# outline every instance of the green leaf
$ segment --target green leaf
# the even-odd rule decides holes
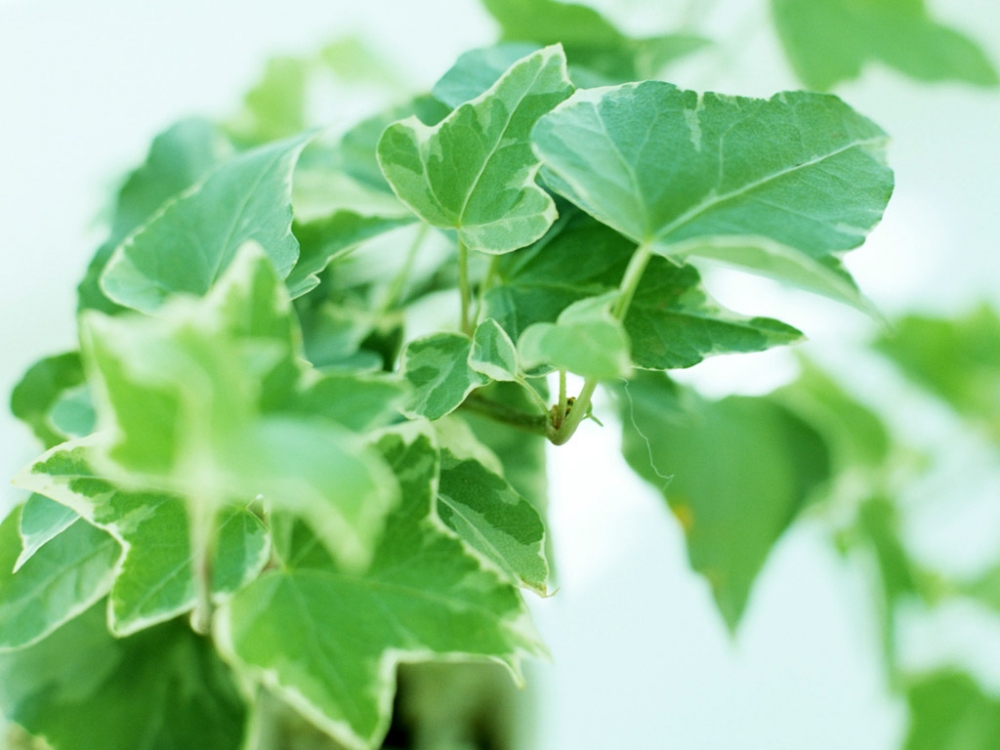
[[[557,46],[535,52],[514,64],[486,93],[452,111],[440,124],[429,128],[414,117],[388,127],[378,144],[378,162],[397,196],[430,225],[457,230],[459,240],[471,248],[490,253],[504,253],[527,245],[542,236],[557,216],[553,200],[534,182],[540,164],[531,149],[527,134],[540,116],[570,95],[572,88],[566,75],[565,58]]]
[[[79,516],[72,510],[41,495],[32,494],[21,508],[19,529],[22,549],[13,568],[14,573],[42,547],[78,520]]]
[[[414,117],[428,127],[435,126],[449,114],[452,108],[431,95],[423,95],[361,121],[343,135],[337,151],[336,165],[353,178],[367,187],[390,193],[391,188],[380,168],[376,154],[378,142],[388,126],[399,120]]]
[[[662,492],[685,532],[691,566],[708,580],[720,611],[729,628],[734,631],[746,606],[751,587],[770,550],[816,488],[829,477],[829,460],[826,446],[814,430],[772,399],[734,396],[711,403],[689,392],[682,393],[663,375],[649,373],[633,380],[623,389],[622,420],[624,425],[623,452],[631,468]]]
[[[761,351],[771,347],[793,343],[802,339],[802,334],[797,329],[774,319],[758,317],[748,318],[725,310],[709,297],[701,286],[699,273],[691,266],[677,266],[664,258],[653,258],[645,271],[634,296],[625,320],[625,328],[631,341],[632,360],[636,366],[651,369],[673,369],[693,366],[712,354]]]
[[[300,244],[300,255],[298,261],[286,280],[291,296],[295,298],[307,293],[321,283],[318,274],[324,270],[330,262],[354,249],[364,242],[392,230],[413,223],[413,217],[363,216],[352,211],[342,210],[324,218],[295,225],[294,233]]]
[[[94,457],[96,470],[128,489],[156,489],[185,497],[192,512],[204,512],[261,495],[270,506],[303,516],[344,564],[364,566],[396,492],[394,480],[380,459],[344,428],[295,409],[299,383],[304,374],[297,328],[288,294],[267,258],[251,244],[246,246],[207,297],[177,299],[160,310],[157,318],[88,316],[82,322],[84,347],[91,368],[103,433]]]
[[[124,551],[119,571],[110,590],[109,625],[116,635],[126,635],[172,618],[193,608],[197,598],[191,563],[190,530],[183,499],[164,493],[122,491],[99,476],[92,466],[94,437],[55,447],[18,476],[17,483],[54,499],[113,537]],[[213,592],[217,601],[221,601],[256,577],[267,562],[269,549],[266,531],[258,519],[246,510],[231,507],[223,510],[217,522],[218,539],[213,567]],[[42,548],[42,553],[62,538],[64,533]]]
[[[231,134],[242,143],[256,145],[296,135],[306,129],[306,105],[307,101],[308,63],[295,57],[279,56],[268,60],[261,78],[244,97],[244,112],[229,127]]]
[[[663,255],[693,256],[703,244],[717,255],[720,236],[751,247],[748,237],[763,238],[761,245],[781,245],[816,260],[858,246],[880,219],[893,187],[892,172],[884,164],[885,133],[835,97],[798,92],[781,93],[768,101],[683,91],[664,82],[645,83],[578,92],[538,122],[532,134],[545,182],[602,222]],[[745,262],[756,273],[763,266],[759,251],[751,252]],[[742,264],[742,254],[730,252],[727,261]],[[797,280],[786,268],[785,279]]]
[[[173,622],[123,640],[112,637],[104,626],[103,607],[96,605],[34,646],[0,655],[0,710],[8,717],[58,750],[152,750],[156,748],[210,748],[214,750],[238,750],[242,743],[246,709],[225,666],[218,660],[209,641],[193,634],[184,624]]]
[[[985,695],[970,676],[957,672],[945,671],[925,676],[910,688],[907,696],[910,708],[911,720],[904,750],[996,750],[1000,735],[1000,702],[994,697]]]
[[[469,367],[475,371],[497,381],[515,381],[518,373],[517,352],[515,346],[508,335],[495,320],[488,318],[479,325],[474,333],[472,346],[469,358]]]
[[[109,314],[120,312],[124,309],[108,299],[99,284],[104,269],[113,252],[129,235],[153,216],[168,200],[177,196],[202,179],[209,171],[232,155],[232,148],[212,122],[201,119],[186,119],[174,125],[154,139],[145,163],[138,169],[131,173],[119,192],[109,238],[96,253],[79,288],[79,310],[96,309]]]
[[[891,333],[876,341],[876,348],[891,358],[911,380],[942,399],[966,418],[985,425],[994,439],[1000,440],[1000,318],[995,311],[984,305],[961,318],[950,320],[911,315],[898,321]]]
[[[101,280],[102,289],[116,303],[145,312],[153,312],[172,296],[179,293],[205,295],[226,269],[240,247],[253,240],[264,248],[281,278],[288,276],[299,256],[298,243],[292,233],[291,178],[297,157],[314,134],[309,133],[246,152],[213,171],[202,181],[156,213],[150,221],[117,248],[108,263]]]
[[[394,378],[375,375],[364,375],[349,373],[327,373],[307,387],[296,400],[292,408],[306,415],[321,416],[358,433],[383,427],[399,419],[401,407],[408,392],[407,384]]]
[[[604,295],[575,302],[561,313],[555,324],[547,323],[534,324],[525,330],[518,341],[518,350],[522,364],[528,370],[540,365],[546,365],[587,377],[610,379],[627,376],[631,369],[628,338],[622,325],[611,315],[610,308],[618,297],[618,292],[611,292]]]
[[[414,417],[422,416],[432,420],[438,419],[458,408],[472,390],[487,383],[488,379],[468,366],[473,342],[465,335],[454,333],[437,333],[410,342],[403,353],[402,368],[403,375],[414,389],[404,413]]]
[[[437,508],[441,520],[470,546],[499,568],[502,573],[516,583],[545,595],[547,590],[548,566],[545,556],[545,528],[537,510],[525,499],[515,492],[506,480],[474,459],[460,459],[446,449],[441,456],[440,479]]]
[[[31,366],[12,391],[10,407],[14,416],[29,425],[47,449],[64,441],[68,436],[57,430],[51,421],[51,412],[63,393],[81,384],[85,379],[79,355],[76,351],[45,358]]]
[[[92,433],[96,426],[96,413],[90,395],[89,388],[85,383],[64,391],[58,396],[49,413],[49,421],[58,432],[64,435],[69,439],[83,437]]]
[[[583,5],[546,0],[483,0],[484,6],[501,25],[501,36],[504,41],[532,42],[540,45],[563,44],[569,64],[596,72],[609,83],[632,81],[655,76],[669,62],[699,49],[709,43],[705,39],[687,34],[669,35],[640,39],[628,38],[595,10]]]
[[[316,545],[306,543],[297,559],[284,570],[269,572],[234,598],[220,613],[217,630],[220,648],[318,726],[350,748],[377,748],[389,725],[396,664],[400,662],[436,658],[491,659],[516,669],[520,656],[542,652],[517,591],[483,567],[439,521],[434,510],[439,456],[426,435],[404,437],[389,433],[379,443],[384,456],[396,472],[403,491],[403,502],[391,515],[370,569],[362,576],[346,574],[326,557],[314,555]],[[280,634],[295,632],[300,637],[288,638]]]
[[[105,595],[112,586],[121,549],[112,537],[78,518],[60,533],[39,549],[13,573],[22,550],[19,532],[21,511],[19,507],[0,524],[0,651],[25,647],[40,640],[64,623],[80,614]]]
[[[966,36],[933,20],[928,14],[922,2],[910,0],[869,0],[859,3],[848,0],[772,0],[772,11],[779,36],[792,66],[799,78],[811,89],[828,90],[840,82],[857,78],[868,61],[879,61],[915,79],[925,81],[957,80],[982,86],[995,86],[1000,82],[996,70],[982,49]]]
[[[433,97],[453,109],[480,96],[492,87],[514,63],[538,50],[541,45],[530,43],[509,43],[469,51],[459,56],[456,62],[435,84],[432,90]]]

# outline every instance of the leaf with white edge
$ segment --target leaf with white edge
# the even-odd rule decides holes
[[[181,293],[202,296],[209,291],[245,243],[255,241],[264,248],[281,278],[287,278],[299,257],[299,245],[292,233],[291,180],[294,167],[300,153],[314,134],[309,133],[246,152],[217,168],[193,188],[168,204],[118,247],[106,266],[101,282],[104,292],[118,304],[145,312],[153,312],[172,296]]]
[[[190,531],[184,501],[179,497],[162,493],[121,491],[95,473],[90,459],[97,436],[55,447],[16,477],[17,484],[49,496],[113,537],[125,549],[119,571],[110,590],[109,625],[116,634],[125,635],[177,616],[193,608],[197,597],[191,565]],[[246,510],[230,507],[223,510],[217,520],[218,538],[213,568],[213,592],[215,601],[221,601],[256,577],[267,563],[269,549],[266,531],[260,521]]]
[[[469,51],[459,56],[455,64],[433,86],[432,95],[438,100],[453,109],[480,96],[494,85],[514,63],[539,49],[541,45],[529,43],[508,43]]]
[[[56,429],[50,418],[52,409],[65,392],[78,386],[85,381],[79,353],[70,352],[45,358],[30,367],[11,393],[10,409],[14,416],[31,427],[37,437],[48,448],[66,440],[67,436]]]
[[[472,341],[465,335],[454,333],[437,333],[410,342],[403,353],[402,366],[403,375],[414,389],[404,412],[413,417],[423,416],[431,420],[439,419],[458,408],[472,390],[487,383],[489,379],[469,367],[469,359],[472,349]]]
[[[70,439],[80,438],[92,433],[96,425],[96,413],[90,395],[89,388],[85,383],[64,391],[56,399],[49,414],[49,420],[55,429]]]
[[[534,324],[523,332],[518,342],[518,352],[523,366],[528,370],[540,365],[546,365],[582,376],[609,379],[627,376],[633,367],[629,356],[630,344],[624,326],[610,313],[610,307],[618,298],[618,292],[611,292],[600,296],[582,300],[567,307],[559,316],[555,324],[547,323]]]
[[[246,709],[230,674],[207,639],[195,635],[184,623],[173,622],[125,639],[117,639],[107,632],[100,603],[31,647],[0,655],[0,712],[58,750],[154,750],[170,748],[210,748],[214,750],[238,750],[242,746]]]
[[[494,564],[513,581],[529,588],[544,596],[547,591],[548,565],[545,555],[545,528],[537,510],[514,490],[505,479],[474,459],[460,459],[446,449],[441,455],[440,478],[437,509],[441,520],[470,546]]]
[[[772,11],[779,37],[795,73],[810,88],[826,91],[840,82],[857,78],[868,62],[880,61],[917,80],[926,81],[958,80],[981,86],[997,86],[1000,82],[996,69],[982,49],[968,37],[932,19],[921,1],[871,0],[861,3],[848,0],[771,0]]]
[[[542,175],[547,184],[602,222],[662,255],[691,254],[699,241],[717,245],[719,237],[762,237],[815,259],[859,246],[880,219],[893,187],[893,172],[884,164],[885,132],[833,96],[800,92],[781,93],[768,100],[683,91],[667,83],[652,81],[578,92],[539,121],[531,134],[537,154],[544,164]],[[759,254],[753,252],[750,266],[760,266]],[[729,263],[740,263],[740,255],[730,254]]]
[[[122,549],[111,536],[79,518],[37,551],[14,572],[14,568],[22,550],[19,532],[21,509],[17,508],[0,525],[0,651],[25,647],[40,640],[64,623],[80,614],[105,595],[112,586]]]
[[[303,371],[297,327],[288,295],[267,257],[248,243],[207,297],[175,299],[154,318],[86,316],[82,322],[82,338],[98,406],[101,442],[92,456],[96,470],[125,489],[156,489],[186,497],[192,510],[218,508],[237,500],[263,495],[271,506],[303,516],[344,565],[365,566],[385,515],[397,497],[393,477],[380,459],[348,430],[321,418],[296,412],[294,405]]]
[[[320,283],[319,275],[330,262],[356,248],[364,242],[397,228],[413,223],[413,217],[398,217],[364,216],[352,211],[342,210],[322,219],[295,225],[293,231],[300,244],[300,255],[298,261],[286,281],[291,296],[295,298],[307,293]]]
[[[79,515],[70,509],[42,495],[32,494],[21,508],[19,531],[21,539],[21,552],[13,568],[14,573],[42,547],[79,519]]]
[[[515,346],[508,335],[495,320],[488,318],[479,324],[474,334],[472,347],[469,358],[469,367],[493,380],[502,381],[515,381],[518,373],[517,352]]]
[[[690,367],[715,354],[761,351],[774,346],[790,344],[802,339],[801,331],[771,318],[741,316],[724,309],[707,295],[701,285],[699,273],[691,265],[677,266],[664,258],[654,257],[646,269],[634,296],[624,323],[631,342],[631,357],[636,366],[649,369],[670,369]]]
[[[559,47],[550,47],[533,53],[514,64],[490,89],[472,101],[460,106],[435,127],[428,127],[414,117],[388,127],[377,145],[379,164],[397,196],[426,222],[440,228],[457,229],[459,241],[474,249],[493,254],[505,253],[527,245],[542,236],[556,218],[556,207],[547,193],[534,182],[540,165],[531,148],[528,135],[538,118],[568,96],[573,89],[566,74],[565,59]]]
[[[730,630],[735,630],[746,606],[753,582],[772,548],[816,488],[829,476],[829,457],[826,445],[812,428],[771,398],[734,396],[709,402],[690,392],[680,393],[665,375],[649,373],[638,376],[622,389],[623,453],[631,468],[662,492],[685,533],[691,566],[708,580],[722,616]]]
[[[118,194],[110,235],[97,252],[88,267],[85,277],[79,286],[79,310],[96,309],[109,314],[116,314],[124,309],[107,298],[100,286],[100,278],[114,250],[134,231],[148,220],[169,200],[176,197],[202,179],[211,169],[232,156],[233,149],[214,123],[201,118],[191,118],[176,123],[154,139],[144,164],[130,174]]]
[[[986,693],[968,674],[952,671],[942,671],[924,676],[909,686],[907,696],[911,719],[904,750],[995,750],[1000,732],[1000,700]]]
[[[220,611],[216,630],[220,650],[318,726],[352,750],[377,748],[389,725],[397,666],[398,662],[434,659],[487,659],[508,665],[516,674],[521,656],[544,653],[517,590],[480,564],[434,514],[439,458],[428,436],[419,433],[405,437],[390,432],[378,444],[403,489],[403,503],[391,514],[371,567],[361,576],[343,572],[326,555],[318,555],[316,542],[300,544],[300,553],[282,570],[267,572]],[[292,639],[281,635],[291,631],[300,635]]]

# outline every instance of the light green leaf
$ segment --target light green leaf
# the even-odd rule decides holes
[[[4,715],[58,750],[150,750],[170,748],[202,748],[214,750],[238,750],[242,745],[246,710],[229,673],[218,659],[210,642],[176,621],[125,639],[112,638],[104,625],[103,606],[96,605],[32,647],[0,655],[0,708]]]
[[[815,259],[858,246],[880,219],[893,187],[892,172],[884,164],[885,133],[833,96],[795,92],[782,93],[767,101],[683,91],[667,83],[649,82],[579,92],[538,121],[532,136],[546,183],[602,222],[659,253],[689,255],[698,244],[719,245],[718,237],[761,237]],[[756,272],[762,263],[756,250],[746,261]],[[741,263],[741,255],[730,252],[728,262]]]
[[[669,369],[690,367],[715,354],[761,351],[774,346],[789,344],[801,340],[802,334],[797,329],[770,318],[747,318],[724,309],[708,296],[701,286],[699,273],[691,266],[677,266],[668,260],[656,257],[651,260],[636,291],[624,323],[631,342],[631,357],[636,366],[651,369]]]
[[[829,460],[826,446],[812,428],[770,398],[733,396],[711,403],[689,392],[680,393],[665,376],[650,373],[633,379],[622,392],[623,452],[631,468],[662,492],[685,532],[691,567],[707,578],[719,609],[729,629],[734,631],[746,606],[752,585],[775,543],[816,488],[829,476]]]
[[[330,262],[352,250],[362,243],[392,230],[413,223],[413,217],[401,217],[363,216],[352,211],[343,210],[321,219],[294,226],[294,233],[300,244],[300,255],[297,263],[286,280],[291,296],[295,298],[307,293],[321,283],[318,274],[324,270]]]
[[[441,520],[470,546],[499,568],[512,581],[545,595],[547,590],[548,566],[545,556],[545,528],[537,510],[514,490],[505,479],[474,459],[460,459],[449,451],[442,451],[440,481],[438,493],[438,512]]]
[[[799,78],[811,89],[827,90],[840,82],[858,77],[869,61],[880,61],[915,79],[925,81],[958,80],[982,86],[996,86],[1000,81],[993,65],[980,47],[966,36],[933,20],[920,0],[869,0],[859,3],[848,0],[772,0],[772,11],[779,36],[792,66]]]
[[[942,399],[963,416],[986,427],[994,440],[1000,440],[1000,318],[994,310],[983,305],[963,317],[951,320],[911,315],[897,322],[892,331],[876,341],[876,348],[893,360],[911,380]]]
[[[517,591],[485,569],[439,521],[434,512],[438,454],[425,434],[405,438],[391,433],[380,441],[381,451],[396,473],[403,490],[403,503],[391,514],[371,567],[363,576],[346,574],[305,539],[298,557],[283,570],[269,572],[238,595],[221,612],[216,624],[220,649],[322,729],[350,748],[378,748],[389,724],[397,663],[435,658],[491,659],[516,669],[521,656],[542,652]],[[295,639],[281,636],[289,631],[300,634]]]
[[[110,590],[109,625],[117,635],[129,634],[189,611],[196,604],[196,592],[191,565],[190,530],[183,499],[173,495],[150,492],[123,492],[96,474],[92,465],[92,454],[96,436],[55,447],[16,478],[19,484],[52,498],[112,536],[125,549],[119,571]],[[217,520],[218,538],[213,566],[213,589],[215,601],[221,601],[256,577],[267,562],[269,549],[266,532],[258,519],[246,510],[230,507],[222,510]]]
[[[527,328],[518,340],[518,350],[523,367],[530,369],[540,365],[546,365],[587,377],[610,379],[626,376],[631,371],[630,344],[624,328],[610,313],[610,307],[618,297],[617,291],[575,302],[564,310],[555,323],[538,323]]]
[[[70,439],[83,437],[92,433],[96,425],[96,415],[87,385],[85,383],[62,392],[53,404],[48,418],[55,430]]]
[[[639,39],[629,38],[595,10],[585,5],[547,0],[483,0],[484,6],[501,25],[501,37],[506,42],[531,42],[542,45],[562,43],[570,65],[582,67],[599,75],[609,84],[654,77],[669,62],[699,49],[709,43],[705,39],[687,34],[670,35]]]
[[[75,522],[80,517],[74,511],[41,495],[33,493],[21,508],[19,529],[22,549],[13,568],[14,573],[43,546]]]
[[[48,448],[64,441],[68,436],[55,428],[51,421],[51,413],[62,394],[80,385],[85,379],[79,354],[75,351],[42,359],[30,367],[11,393],[10,409],[13,415],[30,426],[40,441]]]
[[[224,272],[241,246],[250,241],[260,243],[282,279],[289,275],[299,256],[298,243],[292,233],[291,178],[297,157],[314,134],[309,133],[246,152],[213,171],[204,180],[164,207],[116,249],[108,263],[101,280],[102,289],[114,302],[145,312],[153,312],[173,295],[180,293],[204,295]]]
[[[907,696],[910,710],[910,725],[904,750],[995,750],[1000,734],[1000,700],[985,694],[972,678],[965,674],[951,671],[943,671],[925,676],[910,688]]]
[[[474,334],[469,360],[469,367],[493,380],[504,381],[515,381],[518,373],[517,352],[515,346],[508,335],[495,320],[488,318],[479,325]]]
[[[543,235],[556,217],[554,202],[534,181],[540,164],[532,153],[527,134],[538,118],[568,96],[572,89],[566,74],[565,59],[560,48],[550,47],[529,55],[513,65],[486,93],[452,111],[440,124],[430,128],[414,117],[388,127],[378,144],[378,162],[397,196],[425,221],[437,227],[457,229],[459,239],[469,247],[488,253],[504,253],[529,244]]]
[[[487,383],[488,379],[468,366],[473,342],[465,335],[454,333],[438,333],[410,342],[403,354],[402,374],[414,389],[405,412],[412,417],[423,416],[431,420],[439,419],[458,408],[472,390]]]
[[[116,314],[124,309],[107,298],[99,284],[104,269],[113,252],[131,233],[148,220],[169,200],[177,196],[199,181],[214,167],[231,157],[233,150],[214,123],[207,120],[193,118],[184,120],[172,126],[154,139],[145,163],[129,175],[118,194],[110,235],[93,258],[79,287],[79,310],[96,309],[109,314]]]
[[[321,416],[356,432],[363,432],[385,426],[399,418],[404,399],[408,392],[407,383],[396,379],[377,375],[346,373],[327,373],[311,384],[298,396],[292,408],[304,414]]]
[[[207,297],[178,299],[161,309],[157,318],[87,316],[82,323],[84,347],[95,378],[93,385],[103,432],[93,458],[97,471],[127,489],[156,489],[185,497],[192,511],[208,510],[261,495],[270,506],[304,516],[343,564],[364,566],[396,492],[393,478],[379,458],[361,444],[360,438],[330,421],[297,412],[294,406],[302,373],[297,327],[288,294],[266,256],[248,244]]]
[[[296,135],[306,129],[306,105],[307,101],[308,63],[295,57],[279,56],[268,60],[261,78],[244,97],[244,112],[228,127],[232,136],[241,143],[256,145]]]
[[[453,109],[480,96],[492,87],[514,63],[539,49],[541,45],[530,43],[509,43],[469,51],[459,56],[456,62],[435,84],[432,90],[433,97]]]
[[[21,512],[19,507],[0,524],[0,651],[25,647],[40,640],[64,623],[80,614],[105,595],[112,586],[121,549],[112,537],[78,518],[41,548],[12,573],[22,551],[19,530]]]

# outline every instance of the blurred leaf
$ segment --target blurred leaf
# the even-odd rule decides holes
[[[321,416],[357,432],[363,432],[385,426],[398,419],[408,390],[406,382],[393,378],[344,372],[340,373],[327,373],[303,389],[290,408],[303,414]]]
[[[309,67],[306,61],[294,57],[280,56],[268,60],[261,78],[244,97],[244,112],[228,127],[235,140],[247,146],[254,146],[296,135],[307,128],[306,110]]]
[[[403,660],[436,658],[493,659],[516,671],[520,656],[542,652],[517,591],[482,566],[441,523],[434,512],[438,457],[428,437],[419,433],[408,438],[389,433],[378,445],[398,476],[404,501],[392,512],[370,568],[361,576],[339,570],[329,557],[316,554],[316,543],[299,545],[299,554],[283,569],[269,572],[235,597],[220,614],[219,641],[221,648],[271,689],[339,741],[356,748],[378,747],[389,725],[396,664]],[[292,631],[302,637],[282,637]]]
[[[99,282],[104,269],[114,250],[134,231],[148,220],[169,200],[177,196],[199,181],[212,169],[232,155],[232,148],[215,125],[207,120],[186,118],[157,136],[153,141],[145,163],[131,174],[119,191],[110,236],[93,258],[79,287],[79,310],[96,309],[109,314],[120,312],[124,309],[110,300],[101,288]]]
[[[772,9],[779,36],[792,66],[799,78],[811,89],[827,90],[840,82],[858,77],[867,62],[878,60],[915,79],[925,81],[958,80],[982,86],[996,86],[1000,81],[994,67],[979,46],[962,34],[938,23],[929,16],[921,0],[867,0],[861,3],[850,0],[772,0]]]
[[[37,642],[64,623],[80,614],[105,595],[112,586],[121,549],[112,537],[78,518],[41,548],[12,573],[22,551],[19,532],[21,508],[16,508],[0,525],[0,651],[21,648]]]
[[[835,97],[797,92],[782,93],[767,101],[680,90],[668,83],[652,82],[579,92],[538,121],[531,136],[543,164],[542,175],[547,185],[623,235],[664,255],[695,256],[701,245],[716,246],[720,237],[737,238],[745,246],[749,237],[761,237],[816,260],[858,246],[879,220],[893,188],[892,172],[884,164],[885,133]],[[760,272],[761,258],[752,252],[745,260],[752,271]],[[742,255],[733,253],[727,262],[741,264]]]
[[[439,419],[458,408],[472,390],[488,382],[487,378],[471,368],[468,363],[472,348],[472,341],[465,335],[454,333],[437,333],[410,342],[404,352],[402,368],[403,374],[414,390],[405,412],[414,417],[423,416],[431,420]]]
[[[76,351],[45,358],[32,365],[12,391],[10,406],[13,415],[30,426],[47,449],[64,441],[68,436],[56,430],[51,421],[51,412],[62,394],[84,382],[84,376],[80,356]]]
[[[124,492],[98,476],[91,465],[93,438],[56,447],[42,457],[17,478],[18,483],[54,499],[85,519],[80,524],[97,526],[120,544],[124,554],[111,585],[94,599],[110,591],[109,626],[117,636],[129,634],[172,618],[195,607],[197,596],[192,569],[190,528],[183,499],[173,495],[150,492]],[[248,511],[237,508],[225,508],[217,521],[218,540],[213,561],[213,591],[217,600],[224,599],[256,577],[267,562],[269,549],[266,531],[260,521]],[[54,540],[42,548],[42,553],[54,544]]]
[[[561,313],[555,323],[537,323],[527,328],[518,340],[518,353],[523,366],[530,370],[542,364],[571,372],[584,377],[610,379],[627,376],[631,369],[629,353],[630,344],[623,326],[612,314],[610,309],[618,297],[618,292],[610,292],[603,295],[574,302]]]
[[[964,416],[976,422],[984,422],[995,437],[1000,437],[1000,319],[992,309],[982,306],[964,318],[952,320],[910,316],[898,321],[892,333],[876,341],[876,348],[891,358],[909,378],[946,402]]]
[[[1000,701],[984,694],[970,676],[955,672],[941,672],[923,678],[910,688],[908,695],[911,718],[909,731],[904,750],[997,750],[1000,746]]]
[[[153,312],[172,296],[179,293],[202,295],[208,292],[246,241],[255,241],[263,247],[281,278],[288,276],[299,257],[299,245],[292,233],[291,176],[297,158],[313,134],[309,133],[243,153],[217,169],[195,187],[167,205],[136,233],[117,248],[106,266],[101,281],[103,291],[117,303],[145,312]]]
[[[622,390],[623,454],[631,467],[663,493],[686,535],[689,558],[693,569],[702,574],[711,585],[719,610],[730,630],[735,630],[745,608],[754,579],[763,566],[769,552],[813,492],[830,476],[828,450],[819,435],[777,402],[767,397],[731,396],[718,401],[707,401],[690,392],[680,392],[670,380],[659,374],[640,374]]]
[[[517,61],[489,90],[476,99],[457,108],[435,127],[427,127],[415,117],[391,125],[383,134],[378,145],[378,162],[397,196],[430,225],[458,230],[459,241],[474,249],[499,255],[527,245],[541,237],[556,218],[554,202],[534,181],[539,165],[526,136],[539,117],[568,96],[572,89],[566,74],[565,61],[560,48],[546,48]]]
[[[89,388],[85,383],[64,391],[58,396],[49,413],[49,420],[56,430],[70,438],[77,438],[86,436],[92,433],[96,425],[96,413],[90,395]]]
[[[435,84],[432,90],[433,97],[453,109],[480,96],[492,87],[514,63],[535,52],[543,45],[528,43],[508,43],[479,49],[471,50],[460,55],[455,64]]]
[[[506,480],[474,459],[460,459],[446,449],[441,455],[440,480],[438,495],[438,512],[442,521],[473,549],[480,553],[512,581],[545,595],[547,589],[548,565],[545,555],[545,528],[537,510],[526,500],[515,492]]]
[[[123,640],[111,637],[104,624],[104,607],[99,604],[31,647],[0,655],[0,711],[35,735],[43,736],[57,750],[137,750],[141,748],[202,748],[214,750],[238,750],[242,744],[246,708],[227,669],[218,659],[210,642],[193,634],[183,623],[172,622]]]

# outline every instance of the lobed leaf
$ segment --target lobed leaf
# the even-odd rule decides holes
[[[378,143],[378,162],[397,196],[429,225],[457,230],[459,241],[474,249],[499,255],[529,244],[543,235],[556,217],[554,202],[534,181],[540,164],[531,149],[527,134],[540,116],[570,95],[572,88],[566,73],[565,58],[557,46],[538,51],[513,64],[490,89],[472,101],[458,107],[436,126],[428,127],[413,117],[388,127]]]
[[[14,573],[42,547],[74,523],[80,517],[74,511],[42,495],[32,494],[21,508],[19,527],[21,542],[21,552],[13,568]]]
[[[30,367],[11,393],[10,409],[13,415],[31,427],[38,439],[48,448],[66,440],[67,436],[57,429],[51,420],[52,411],[63,394],[84,382],[84,374],[79,354],[75,351],[63,354],[44,358]]]
[[[466,335],[454,333],[438,333],[412,341],[407,346],[402,357],[402,373],[413,389],[405,413],[413,418],[422,416],[432,420],[438,419],[457,409],[472,390],[487,383],[486,377],[470,367],[469,362],[472,351],[472,342]]]
[[[328,556],[317,554],[315,542],[303,541],[298,555],[285,569],[269,572],[234,598],[220,613],[218,632],[220,649],[325,731],[349,748],[377,748],[389,726],[396,665],[400,662],[436,658],[492,659],[516,669],[520,655],[541,653],[516,590],[485,569],[439,521],[434,511],[439,461],[437,452],[426,434],[403,436],[391,433],[380,439],[379,448],[397,475],[404,498],[392,513],[370,568],[362,576],[342,571]],[[300,632],[301,638],[281,637],[286,632]]]
[[[712,403],[690,393],[678,394],[677,387],[660,374],[639,375],[624,388],[622,401],[623,453],[631,468],[663,493],[685,533],[691,566],[708,580],[722,616],[730,630],[735,630],[748,601],[751,588],[770,551],[812,493],[829,476],[828,450],[818,433],[771,398],[732,396]]]
[[[516,381],[519,372],[516,347],[508,335],[494,319],[487,318],[476,328],[468,361],[471,369],[493,380],[500,381]]]

